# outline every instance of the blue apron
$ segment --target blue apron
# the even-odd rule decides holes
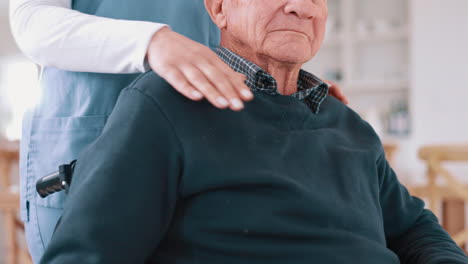
[[[59,164],[67,163],[76,158],[83,148],[92,142],[100,135],[108,117],[112,110],[121,90],[131,83],[137,75],[133,74],[102,74],[64,71],[55,68],[45,67],[42,72],[40,82],[42,94],[41,102],[30,112],[26,114],[23,123],[23,136],[21,144],[21,159],[20,163],[21,185],[21,216],[23,221],[28,222],[30,217],[28,210],[30,206],[40,206],[50,208],[61,209],[65,200],[64,192],[54,194],[45,199],[40,198],[35,192],[35,183],[39,178],[57,170]],[[202,0],[74,0],[73,9],[86,13],[109,18],[150,21],[169,24],[173,30],[205,45],[213,47],[219,44],[219,30],[212,22],[206,11]]]

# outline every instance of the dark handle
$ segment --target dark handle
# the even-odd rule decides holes
[[[68,190],[71,183],[73,171],[76,161],[76,159],[69,164],[66,164],[59,166],[59,171],[53,173],[43,177],[36,182],[36,189],[39,195],[43,198],[47,197],[47,196],[60,191],[64,190]]]

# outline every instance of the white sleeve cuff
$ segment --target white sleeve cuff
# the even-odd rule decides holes
[[[149,28],[147,32],[141,32],[140,36],[141,40],[138,45],[135,49],[135,68],[139,70],[141,72],[145,72],[150,70],[151,68],[148,62],[147,57],[147,52],[150,42],[155,34],[160,30],[164,28],[170,26],[163,24],[157,24],[157,26],[152,28],[153,29]]]
[[[40,66],[54,67],[64,70],[71,71],[105,73],[134,73],[145,72],[150,68],[145,60],[149,43],[156,32],[167,25],[152,22],[112,19],[85,14],[71,9],[71,0],[11,0],[10,10],[11,28],[16,41],[23,53]]]

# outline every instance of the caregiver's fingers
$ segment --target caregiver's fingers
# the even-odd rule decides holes
[[[345,95],[340,87],[335,83],[331,81],[327,80],[325,80],[325,84],[326,82],[329,86],[329,94],[335,97],[346,105],[349,104],[349,100],[348,99]]]
[[[233,70],[230,66],[220,59],[217,55],[213,53],[213,56],[211,64],[216,68],[224,72],[224,78],[229,81],[236,91],[244,100],[244,101],[248,101],[253,100],[254,96],[250,89],[245,85],[246,76]],[[213,74],[211,78],[213,79],[216,75]]]
[[[183,95],[192,100],[196,101],[200,100],[204,98],[203,94],[196,90],[186,78],[182,72],[175,68],[172,68],[165,71],[165,77],[163,77],[167,82],[179,92]]]
[[[242,101],[247,101],[253,99],[253,95],[243,82],[245,77],[234,71],[226,64],[210,49],[165,27],[154,35],[148,48],[147,59],[152,69],[163,78],[167,80],[175,89],[192,100],[196,100],[200,99],[199,92],[214,105],[219,108],[224,108],[229,107],[234,110],[240,110],[244,107]]]
[[[230,104],[226,97],[221,94],[212,84],[198,68],[193,66],[191,67],[182,67],[181,70],[185,76],[192,86],[196,89],[210,102],[215,106],[221,109],[228,108]]]
[[[242,100],[251,100],[253,97],[253,95],[249,89],[245,86],[244,82],[245,76],[237,74],[234,71],[230,72],[225,69],[224,70],[220,67],[215,67],[215,61],[211,62],[201,63],[195,66],[203,73],[205,77],[213,86],[217,91],[220,94],[229,101],[231,110],[238,111],[244,108]],[[222,62],[226,67],[227,65]]]

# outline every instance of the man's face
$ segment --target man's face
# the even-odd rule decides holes
[[[223,32],[229,36],[229,39],[237,41],[236,45],[258,56],[265,56],[277,61],[284,63],[295,64],[304,63],[312,58],[318,51],[323,41],[325,30],[326,19],[328,15],[327,0],[225,0],[223,4],[223,8],[226,15],[226,27]]]

